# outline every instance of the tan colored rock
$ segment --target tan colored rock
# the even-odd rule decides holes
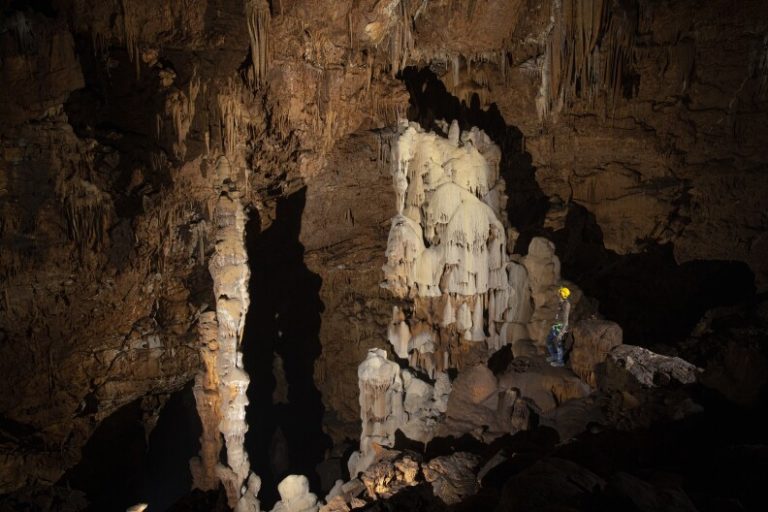
[[[591,392],[590,388],[567,368],[554,368],[538,357],[527,361],[521,361],[518,365],[514,364],[503,374],[499,376],[499,389],[503,391],[510,390],[515,390],[521,398],[525,398],[533,402],[541,413],[545,413],[572,399],[585,397]]]

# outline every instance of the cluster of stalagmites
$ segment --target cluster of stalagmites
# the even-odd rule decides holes
[[[693,382],[697,370],[686,363],[622,344],[619,325],[593,318],[576,322],[572,330],[574,339],[569,368],[553,368],[542,358],[544,340],[558,308],[557,288],[563,284],[554,245],[544,238],[533,238],[525,256],[510,253],[507,241],[517,236],[505,223],[505,184],[499,175],[500,149],[477,127],[461,133],[457,123],[442,125],[447,137],[423,131],[417,124],[402,125],[392,161],[397,204],[388,241],[383,286],[403,302],[393,310],[388,332],[391,354],[381,348],[372,348],[358,369],[362,427],[360,449],[348,459],[351,482],[338,481],[322,504],[310,490],[306,477],[291,474],[277,486],[281,498],[273,510],[279,512],[346,511],[426,481],[446,504],[457,503],[475,492],[483,473],[499,460],[482,461],[470,453],[456,453],[424,462],[394,449],[397,431],[409,439],[426,444],[437,437],[472,435],[483,443],[529,428],[534,414],[566,438],[569,431],[578,432],[586,418],[584,400],[597,385],[596,367],[605,365],[609,379],[648,387],[660,380]],[[251,473],[244,448],[246,392],[249,382],[239,349],[248,303],[249,272],[244,241],[245,214],[238,191],[223,185],[215,210],[215,251],[209,266],[214,284],[217,311],[201,314],[199,328],[204,369],[196,380],[195,394],[203,427],[200,456],[191,462],[196,487],[212,490],[223,482],[232,508],[239,512],[258,512],[259,477]],[[496,375],[489,367],[489,357],[508,344],[514,361]],[[574,304],[582,297],[578,288],[570,284]],[[226,464],[220,462],[221,447],[226,447]]]
[[[388,331],[391,356],[382,348],[372,348],[358,369],[362,429],[360,447],[347,461],[352,480],[322,511],[349,510],[364,488],[368,499],[387,498],[402,488],[426,481],[445,503],[455,503],[474,492],[484,470],[473,455],[459,453],[418,464],[394,448],[397,430],[410,439],[426,444],[436,437],[471,435],[486,443],[503,435],[528,429],[534,414],[567,438],[567,432],[578,430],[593,411],[585,412],[591,391],[598,386],[596,372],[599,365],[617,368],[614,382],[626,378],[648,386],[661,374],[685,383],[695,379],[695,367],[622,344],[622,330],[617,324],[592,317],[574,323],[570,368],[553,368],[543,358],[543,345],[558,308],[557,290],[563,283],[554,245],[544,238],[532,238],[526,256],[510,253],[507,240],[516,240],[516,233],[506,225],[504,182],[499,175],[500,149],[478,128],[462,132],[455,121],[441,124],[447,137],[425,131],[415,124],[403,124],[392,157],[397,215],[392,219],[382,285],[403,302],[394,308]],[[509,344],[514,360],[497,375],[488,366],[490,356]],[[569,282],[572,303],[578,304],[582,292]]]
[[[393,218],[386,253],[383,287],[399,298],[409,301],[410,306],[394,307],[387,337],[400,363],[388,360],[384,350],[372,350],[358,370],[362,422],[361,449],[350,459],[349,468],[353,475],[369,466],[375,458],[375,446],[393,446],[395,432],[400,429],[408,438],[427,443],[436,435],[455,435],[457,423],[445,422],[452,385],[447,373],[449,369],[461,370],[487,361],[488,356],[509,343],[518,350],[534,352],[536,344],[542,343],[556,306],[554,290],[560,283],[560,265],[550,241],[535,237],[525,257],[508,253],[506,240],[516,234],[505,225],[505,181],[499,176],[500,151],[485,132],[476,128],[462,132],[457,122],[441,124],[448,137],[422,130],[417,124],[402,125],[400,136],[393,150],[393,183],[396,194],[397,215]],[[510,415],[500,433],[512,431],[525,425],[510,419],[515,406],[509,395],[503,412]],[[515,414],[525,416],[518,405]]]

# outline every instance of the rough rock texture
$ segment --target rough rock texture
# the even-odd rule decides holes
[[[357,364],[386,334],[394,301],[378,287],[394,195],[387,174],[392,129],[403,115],[433,128],[438,118],[484,129],[501,148],[501,173],[508,184],[508,222],[521,233],[507,232],[508,245],[526,247],[532,235],[560,233],[574,244],[573,216],[580,211],[595,221],[594,243],[618,259],[666,244],[675,264],[705,260],[738,261],[763,292],[768,285],[766,137],[768,92],[766,38],[767,3],[761,0],[725,1],[488,0],[483,2],[378,0],[185,1],[159,0],[14,2],[0,1],[0,230],[0,387],[14,391],[0,395],[0,488],[3,493],[30,483],[52,484],[79,461],[83,445],[104,420],[135,400],[157,403],[192,380],[201,368],[199,323],[216,307],[207,265],[213,249],[213,211],[222,177],[237,182],[243,207],[262,233],[275,221],[277,201],[307,186],[300,232],[307,266],[321,277],[322,319],[314,378],[326,409],[325,428],[337,441],[358,436]],[[742,331],[718,358],[708,372],[714,386],[750,403],[760,398],[738,370],[746,360],[750,375],[764,375],[758,334]],[[546,320],[518,328],[515,335],[541,341]],[[594,268],[585,267],[613,282],[615,267]],[[145,416],[148,431],[156,421],[159,407]],[[227,170],[216,165],[224,154],[233,163]],[[657,276],[643,270],[638,280],[644,284]]]
[[[479,487],[475,471],[479,461],[476,455],[458,452],[452,455],[434,458],[422,466],[426,481],[431,484],[435,495],[448,505],[456,504],[476,493]]]
[[[661,355],[640,347],[628,345],[620,345],[611,350],[606,361],[606,374],[604,387],[610,389],[629,389],[641,386],[647,388],[671,383],[682,384],[690,384],[696,382],[701,370],[694,365],[680,358]]]
[[[570,367],[579,377],[593,387],[597,387],[597,373],[603,370],[604,362],[609,352],[615,347],[622,344],[622,331],[620,326],[614,322],[592,319],[586,319],[575,324],[572,329],[573,337],[573,346],[569,355]]]
[[[520,396],[531,400],[538,411],[547,412],[571,399],[585,397],[591,389],[567,368],[555,368],[540,359],[517,359],[499,378],[499,390],[515,390]]]
[[[512,478],[505,484],[497,511],[532,510],[583,510],[590,499],[590,495],[602,489],[605,485],[605,481],[589,470],[570,461],[558,458],[547,458],[539,461]]]

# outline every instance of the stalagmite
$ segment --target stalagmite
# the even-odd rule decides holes
[[[358,377],[360,392],[359,399],[362,424],[360,451],[353,454],[348,463],[350,475],[354,476],[369,466],[374,459],[377,446],[394,446],[396,428],[403,423],[403,412],[402,397],[403,385],[398,364],[388,360],[386,352],[381,349],[370,349],[366,360],[358,367]]]
[[[248,456],[244,448],[244,440],[248,427],[245,418],[245,407],[249,404],[246,393],[250,380],[243,367],[243,356],[240,350],[246,315],[250,302],[248,288],[250,273],[245,245],[245,225],[247,217],[240,199],[241,193],[231,185],[230,172],[216,174],[221,180],[220,193],[214,211],[214,253],[209,262],[216,307],[215,317],[210,313],[201,314],[199,326],[201,342],[200,349],[204,367],[196,378],[195,397],[203,428],[200,457],[190,461],[196,487],[203,489],[215,489],[219,480],[224,486],[230,507],[241,512],[258,512],[259,507],[256,495],[260,487],[260,480],[250,472]],[[229,171],[229,164],[222,156],[216,169]],[[226,450],[226,462],[219,460],[223,437]]]
[[[476,128],[461,132],[457,122],[448,123],[438,122],[448,134],[446,138],[422,130],[416,123],[400,125],[400,137],[393,149],[392,172],[397,214],[393,217],[387,245],[382,286],[398,298],[412,301],[413,308],[394,307],[387,335],[394,352],[411,367],[402,371],[397,363],[388,360],[385,350],[373,348],[358,369],[362,430],[360,449],[348,461],[350,474],[355,476],[378,460],[385,448],[393,446],[397,429],[409,438],[426,444],[435,436],[484,430],[484,418],[491,417],[497,434],[526,427],[523,423],[511,421],[512,406],[497,410],[496,380],[488,368],[476,362],[513,342],[527,340],[530,332],[539,338],[541,327],[552,318],[550,294],[554,299],[560,270],[552,242],[534,237],[526,257],[507,254],[506,189],[499,172],[501,152],[486,133]],[[482,400],[482,414],[449,423],[448,405],[452,387],[448,369],[460,370],[468,362],[490,375],[490,386]]]
[[[309,483],[306,477],[302,475],[289,475],[278,484],[278,492],[281,499],[272,510],[272,512],[317,512],[318,508],[317,499],[316,495],[309,491]]]

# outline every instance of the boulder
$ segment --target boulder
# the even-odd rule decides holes
[[[623,390],[642,388],[650,388],[668,385],[669,383],[688,384],[696,382],[701,370],[692,364],[680,358],[661,355],[641,347],[630,345],[620,345],[611,350],[606,360],[606,380],[600,387],[611,390]]]
[[[595,319],[588,319],[576,323],[573,328],[573,346],[569,358],[571,369],[583,380],[593,388],[597,388],[597,373],[604,370],[604,363],[610,351],[615,347],[622,344],[622,328],[614,322]]]
[[[427,482],[431,483],[435,495],[448,505],[459,503],[467,497],[475,494],[480,487],[474,470],[479,465],[479,458],[473,454],[462,452],[458,452],[448,456],[437,457],[422,465],[424,476]]]
[[[605,487],[605,481],[587,469],[573,462],[558,458],[544,458],[508,480],[504,485],[496,512],[529,511],[562,511],[585,510],[591,496]]]

